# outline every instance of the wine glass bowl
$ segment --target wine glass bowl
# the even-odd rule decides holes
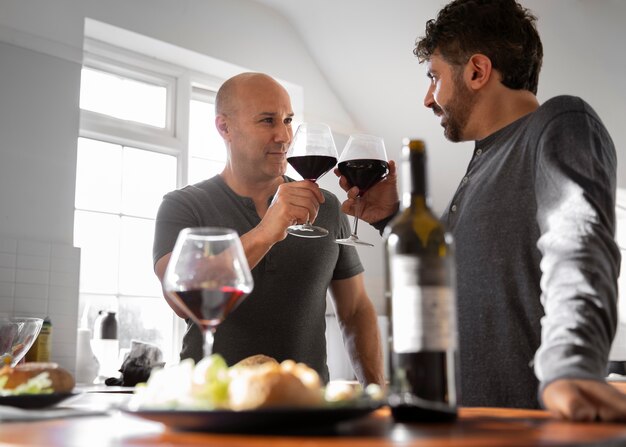
[[[0,367],[7,365],[15,366],[26,354],[35,341],[43,325],[43,319],[39,318],[4,317],[0,317]]]
[[[236,232],[232,229],[213,227],[184,228],[179,234],[164,276],[163,287],[165,292],[191,320],[199,326],[205,337],[204,348],[205,356],[211,354],[213,335],[219,324],[232,312],[237,308],[253,288],[253,280],[241,242]]]
[[[306,180],[315,182],[334,167],[337,162],[337,153],[336,148],[330,127],[322,123],[303,123],[298,128],[286,156],[288,163]],[[311,225],[307,218],[306,224],[288,226],[287,233],[297,236],[313,238],[326,236],[329,231],[321,227]]]
[[[353,134],[349,138],[339,159],[338,170],[346,179],[351,187],[357,187],[359,191],[356,198],[353,232],[348,238],[335,240],[337,243],[354,246],[359,245],[374,246],[358,238],[357,231],[361,203],[360,198],[374,185],[386,177],[389,172],[389,166],[383,139],[377,136],[362,134]]]
[[[358,159],[354,160],[349,160],[341,162],[338,168],[340,172],[347,180],[351,187],[355,186],[359,189],[358,196],[363,196],[367,191],[371,187],[387,176],[389,169],[388,162],[382,160],[370,159]]]

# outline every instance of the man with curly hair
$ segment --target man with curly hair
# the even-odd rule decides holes
[[[418,39],[414,52],[420,62],[425,64],[431,82],[423,102],[438,117],[446,137],[452,141],[476,141],[466,174],[441,218],[455,238],[457,269],[461,404],[467,406],[496,406],[535,408],[542,405],[558,417],[580,421],[626,419],[626,397],[605,382],[608,354],[617,327],[617,283],[621,254],[614,239],[615,225],[616,152],[611,138],[596,112],[581,97],[559,96],[540,104],[536,96],[543,55],[542,44],[535,25],[536,17],[514,0],[455,0],[444,7],[435,19],[427,21],[425,36]],[[381,230],[398,209],[395,173],[370,190],[363,200],[362,218]],[[349,194],[342,206],[344,212],[352,213],[355,194],[341,177],[340,183]]]

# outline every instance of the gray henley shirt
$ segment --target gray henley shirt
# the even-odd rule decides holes
[[[249,355],[262,354],[271,356],[280,361],[290,359],[305,363],[319,372],[323,380],[328,381],[325,331],[326,293],[331,281],[349,278],[364,271],[355,248],[335,243],[335,239],[350,236],[349,219],[341,212],[338,199],[330,192],[323,190],[325,201],[321,206],[315,223],[329,230],[330,234],[324,238],[310,239],[288,235],[284,240],[274,245],[257,266],[252,269],[255,290],[218,326],[214,340],[213,352],[221,354],[230,366]],[[211,179],[168,193],[164,198],[157,215],[153,253],[154,262],[172,250],[180,229],[187,227],[210,226],[230,227],[243,236],[262,221],[251,198],[239,196],[227,186],[221,176],[217,175]],[[202,358],[202,336],[197,327],[189,320],[180,358],[193,358],[197,361]]]
[[[620,263],[620,252],[614,240],[615,222],[616,154],[612,140],[596,113],[580,97],[560,96],[547,101],[535,111],[476,143],[467,171],[442,218],[455,239],[457,265],[461,403],[468,406],[538,407],[538,388],[558,378],[604,379],[609,349],[616,330],[617,281]]]

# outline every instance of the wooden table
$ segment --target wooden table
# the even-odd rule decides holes
[[[396,445],[458,447],[470,446],[483,447],[495,446],[574,445],[626,445],[626,424],[608,423],[572,423],[553,420],[545,411],[489,408],[461,408],[458,422],[443,424],[394,424],[386,407],[355,421],[341,423],[332,428],[291,430],[280,434],[222,434],[172,431],[160,423],[148,421],[116,411],[108,415],[51,420],[35,422],[5,422],[0,424],[0,445],[74,446],[84,447],[117,445],[122,446],[154,445],[158,446],[185,445],[256,447],[265,446],[276,447],[295,446],[304,447],[327,446],[372,447]],[[102,402],[105,397],[93,395],[91,399]]]

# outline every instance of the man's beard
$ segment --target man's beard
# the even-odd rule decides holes
[[[469,120],[474,105],[476,100],[474,95],[467,86],[463,82],[461,73],[454,77],[454,93],[449,103],[443,109],[437,105],[433,106],[434,113],[439,113],[446,119],[444,127],[444,136],[449,140],[453,142],[466,141],[463,134]]]

